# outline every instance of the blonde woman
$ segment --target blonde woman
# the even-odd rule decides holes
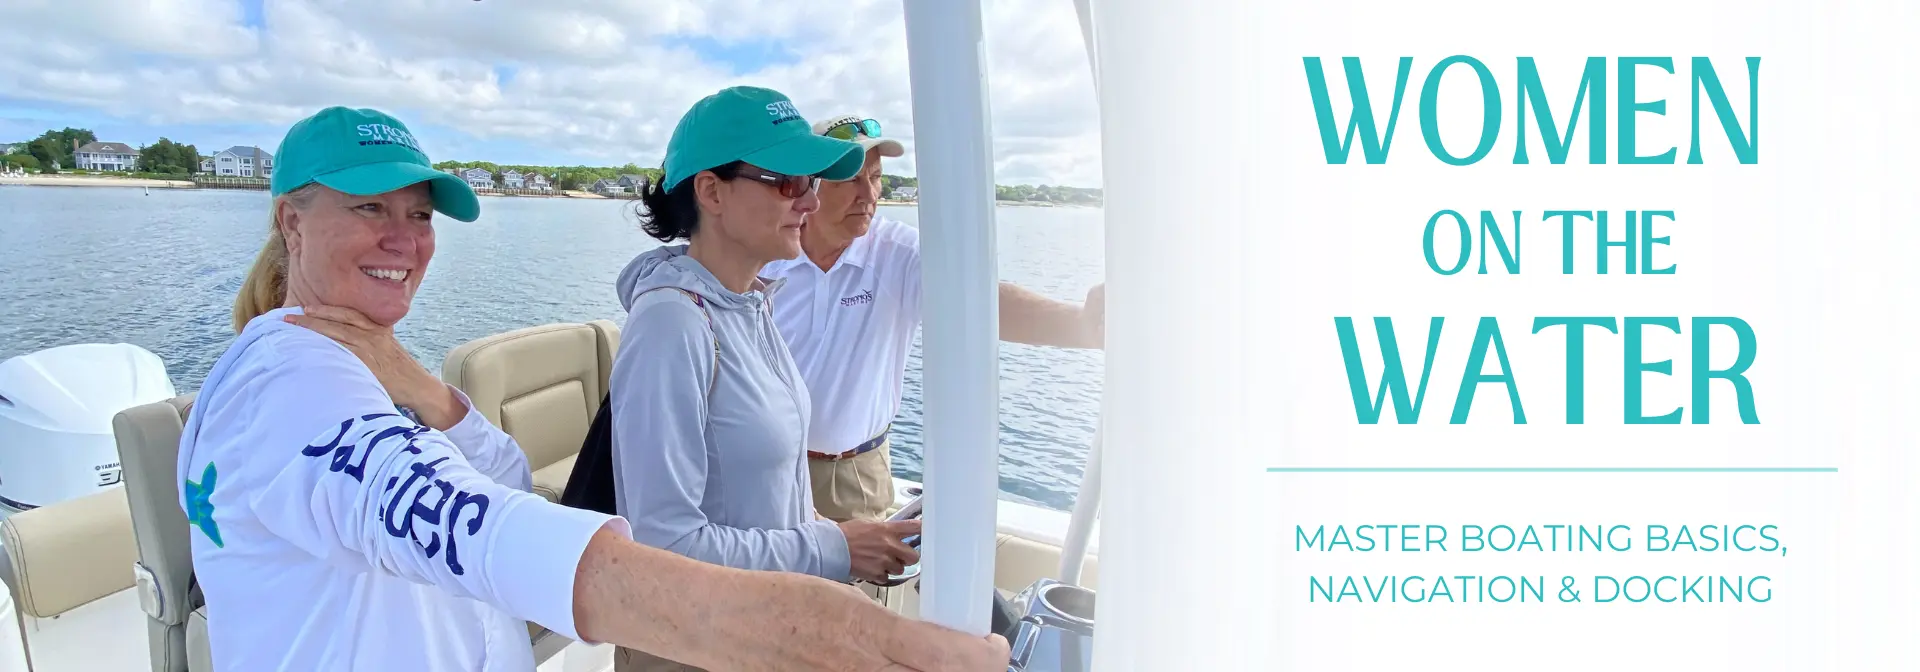
[[[577,641],[610,642],[720,669],[1003,670],[1008,659],[1005,640],[973,637],[898,617],[830,582],[792,574],[749,573],[701,563],[632,542],[624,518],[550,504],[531,492],[527,463],[512,440],[468,407],[465,397],[429,374],[394,341],[391,327],[406,315],[434,251],[434,212],[467,222],[478,218],[479,202],[464,182],[434,170],[403,123],[377,111],[334,107],[295,124],[278,151],[268,240],[234,305],[238,337],[209,373],[182,435],[179,472],[197,576],[206,598],[213,661],[219,670],[300,669],[531,670],[528,620]]]

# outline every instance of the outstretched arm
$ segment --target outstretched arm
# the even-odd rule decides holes
[[[1077,304],[1055,300],[1014,284],[1001,281],[999,288],[1000,336],[1002,340],[1035,345],[1075,348],[1104,348],[1104,283],[1094,286],[1089,292],[1085,303]]]
[[[582,556],[574,590],[575,624],[586,641],[609,642],[707,669],[893,672],[1001,672],[1008,666],[1009,644],[998,635],[980,638],[899,616],[845,586],[802,574],[739,570],[708,564],[626,540],[616,533],[603,531],[591,540]]]

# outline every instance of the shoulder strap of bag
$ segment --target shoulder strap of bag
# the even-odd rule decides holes
[[[661,289],[671,289],[679,292],[688,297],[701,311],[707,323],[710,333],[713,337],[713,357],[707,394],[710,398],[717,380],[719,348],[717,333],[714,329],[711,314],[706,305],[703,297],[694,292],[677,287],[659,287],[642,292],[642,294]]]
[[[601,404],[592,421],[560,499],[562,505],[613,515],[617,515],[617,500],[614,491],[611,412],[611,398],[609,390],[604,393]],[[712,332],[712,320],[703,298],[693,292],[672,288],[688,296],[703,313]],[[713,360],[714,373],[710,378],[708,393],[710,398],[717,377],[718,361],[717,334],[714,341]]]

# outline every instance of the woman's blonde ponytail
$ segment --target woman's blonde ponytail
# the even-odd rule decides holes
[[[297,209],[309,205],[314,195],[312,184],[273,199],[269,217],[270,229],[268,238],[247,275],[233,305],[233,327],[238,334],[253,319],[267,312],[283,306],[286,300],[289,255],[279,216],[281,200],[291,201]]]

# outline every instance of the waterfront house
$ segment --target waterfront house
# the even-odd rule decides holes
[[[475,188],[485,188],[490,189],[494,187],[494,178],[492,173],[485,169],[476,167],[466,169],[460,172],[460,176],[471,186]]]
[[[618,180],[600,179],[594,182],[590,188],[591,192],[604,195],[613,194],[621,194],[627,192],[627,188],[621,185]]]
[[[0,156],[10,154],[17,150],[23,153],[27,150],[27,143],[0,143]]]
[[[917,187],[911,186],[905,186],[894,189],[893,193],[894,199],[912,201],[917,199]]]
[[[511,189],[519,189],[524,188],[525,183],[523,174],[516,170],[509,169],[501,175],[503,187]]]
[[[543,191],[549,191],[553,188],[546,175],[535,172],[527,174],[524,178],[525,188]]]
[[[212,158],[211,165],[204,161],[202,166],[212,169],[202,171],[224,177],[270,178],[272,174],[274,158],[271,154],[253,146],[234,146],[216,153]]]
[[[104,142],[91,142],[80,147],[74,151],[74,162],[77,169],[97,171],[130,171],[135,170],[138,158],[138,152],[124,143]]]
[[[642,175],[627,174],[621,175],[617,182],[617,184],[632,193],[640,193],[645,190],[649,182],[648,178]]]
[[[198,172],[205,174],[215,174],[215,158],[211,156],[202,156],[200,160]]]

